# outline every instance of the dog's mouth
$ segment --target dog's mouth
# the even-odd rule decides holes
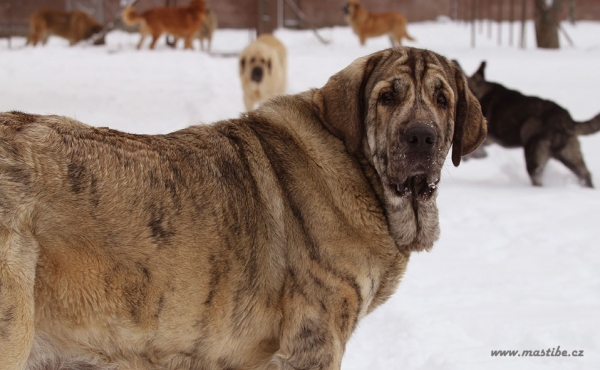
[[[419,173],[408,177],[403,181],[391,181],[388,185],[392,193],[398,197],[415,197],[419,200],[428,200],[435,194],[439,181],[439,177],[432,179],[428,179],[429,176],[423,173]]]

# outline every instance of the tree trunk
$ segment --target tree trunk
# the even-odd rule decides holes
[[[559,17],[562,1],[563,0],[535,0],[535,26],[537,46],[541,48],[559,49],[559,43],[558,30],[559,24]],[[548,5],[550,1],[553,3]]]

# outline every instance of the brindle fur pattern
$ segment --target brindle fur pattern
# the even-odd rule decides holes
[[[416,49],[398,47],[361,58],[331,78],[323,88],[291,96],[282,96],[239,118],[190,128],[164,135],[135,135],[85,125],[70,118],[10,112],[0,116],[0,368],[33,370],[252,369],[339,369],[346,344],[360,319],[390,297],[403,274],[411,251],[430,249],[439,233],[435,188],[422,187],[418,181],[410,182],[414,192],[397,196],[386,183],[413,177],[437,177],[452,143],[459,158],[476,147],[485,134],[485,122],[460,70],[440,55]],[[426,122],[439,133],[433,154],[419,159],[404,152],[403,129],[415,120]],[[393,103],[380,104],[383,91],[393,94]],[[435,104],[441,91],[448,97],[446,105]]]
[[[580,147],[578,135],[586,135],[600,131],[600,114],[585,122],[575,122],[569,112],[554,102],[537,97],[524,95],[518,91],[510,89],[498,83],[487,81],[485,77],[486,62],[482,62],[479,68],[468,80],[470,88],[481,104],[483,112],[489,124],[489,130],[486,144],[496,143],[504,147],[523,147],[526,161],[527,170],[533,185],[542,186],[541,176],[548,161],[553,158],[561,162],[577,176],[581,184],[586,187],[593,187],[591,174],[587,168]],[[480,156],[485,156],[485,152],[480,152]]]

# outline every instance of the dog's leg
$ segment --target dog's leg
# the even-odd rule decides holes
[[[288,370],[307,369],[340,370],[345,344],[340,339],[336,329],[332,327],[326,318],[313,315],[306,312],[299,312],[305,309],[319,310],[315,307],[297,306],[285,313],[280,349],[273,357],[269,370]]]
[[[184,40],[185,44],[184,49],[189,49],[193,50],[193,35],[187,35],[189,36],[185,36]]]
[[[311,271],[296,269],[290,271],[283,294],[282,321],[279,342],[279,349],[272,358],[272,368],[284,370],[307,369],[339,370],[347,341],[355,327],[358,320],[359,310],[362,300],[362,290],[355,278],[340,271],[336,271],[337,282],[329,280],[331,271],[318,268]]]
[[[141,46],[142,46],[146,36],[146,34],[142,33],[141,34],[140,40],[137,46],[138,51],[140,48],[141,50]]]
[[[360,45],[363,46],[366,44],[366,37],[364,35],[360,35],[359,37],[360,41]]]
[[[11,228],[0,226],[0,356],[0,369],[20,370],[24,368],[30,352],[34,336],[34,290],[35,274],[38,257],[38,247],[37,243],[31,234]]]
[[[541,176],[546,165],[551,156],[550,140],[543,138],[531,138],[525,145],[525,155],[527,170],[534,186],[541,186]]]
[[[154,49],[157,42],[160,36],[160,34],[157,34],[153,33],[152,36],[152,41],[150,45],[150,49]]]
[[[581,152],[579,140],[575,137],[568,138],[568,140],[566,145],[559,151],[554,153],[554,157],[562,163],[574,173],[579,179],[582,184],[587,187],[594,188],[591,177],[591,174],[587,168]]]

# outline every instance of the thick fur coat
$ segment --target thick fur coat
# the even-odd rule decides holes
[[[419,49],[399,48],[386,50],[359,59],[333,77],[321,88],[290,96],[280,96],[241,117],[161,135],[134,135],[103,128],[91,127],[69,118],[12,112],[0,115],[0,368],[13,370],[84,369],[172,370],[217,369],[339,369],[347,342],[361,318],[388,299],[398,284],[412,252],[431,249],[439,234],[436,194],[441,169],[451,146],[455,165],[485,138],[485,123],[478,102],[468,90],[465,77],[453,63],[439,55]]]

